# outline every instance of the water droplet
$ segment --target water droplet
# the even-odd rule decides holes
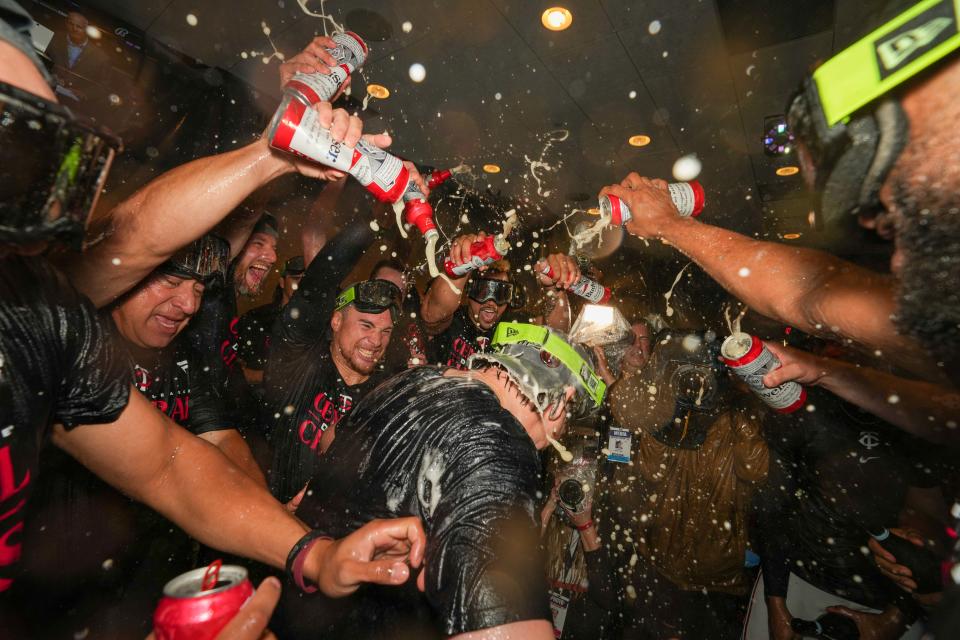
[[[425,66],[419,63],[415,63],[410,66],[409,71],[409,76],[412,81],[418,83],[422,82],[425,78],[426,74]]]
[[[198,22],[198,21],[197,17],[193,14],[191,13],[186,15],[186,21],[189,26],[193,27],[197,26]]]
[[[648,32],[652,35],[657,35],[660,31],[662,26],[659,20],[654,20],[648,24]]]

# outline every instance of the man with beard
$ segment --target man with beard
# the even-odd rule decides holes
[[[204,542],[281,568],[286,563],[298,585],[308,576],[330,594],[349,594],[359,581],[370,579],[396,584],[407,579],[407,565],[390,559],[366,563],[380,550],[408,551],[415,564],[423,534],[414,520],[375,524],[352,537],[337,542],[323,541],[306,549],[301,541],[307,529],[210,445],[170,421],[129,385],[129,373],[108,339],[91,302],[75,290],[57,269],[41,255],[55,239],[78,245],[113,158],[115,142],[108,133],[86,125],[56,103],[28,40],[30,19],[15,2],[0,0],[0,88],[5,108],[0,149],[0,311],[0,370],[0,468],[3,488],[0,504],[3,553],[0,557],[0,593],[13,589],[22,549],[23,518],[36,477],[41,448],[51,440],[124,493],[156,509]],[[0,600],[1,627],[8,636],[31,637],[18,624],[24,612],[5,594]],[[69,166],[69,180],[61,169]]]
[[[460,294],[439,278],[433,281],[423,300],[420,315],[428,336],[432,337],[428,343],[429,362],[464,370],[468,358],[475,352],[484,350],[489,344],[494,327],[501,320],[514,294],[514,285],[511,281],[508,262],[502,261],[452,280]],[[553,270],[556,278],[551,279],[541,276],[544,283],[564,289],[580,278],[580,271],[575,260],[567,255],[558,253],[548,256],[545,260]],[[485,233],[461,235],[451,243],[449,258],[456,266],[470,261],[470,245],[487,237]]]
[[[395,593],[371,589],[344,603],[309,596],[284,598],[277,633],[285,637],[388,638],[553,638],[542,559],[537,551],[539,528],[536,506],[543,484],[538,453],[563,434],[568,421],[591,415],[603,402],[605,387],[588,363],[586,353],[545,327],[503,321],[494,332],[492,350],[471,355],[466,372],[455,368],[415,367],[391,378],[366,397],[340,426],[342,430],[315,473],[296,515],[329,535],[379,517],[414,514],[422,518],[428,535],[425,568],[418,580],[422,595],[413,588]]]
[[[262,424],[267,427],[274,453],[269,475],[269,485],[273,495],[287,503],[304,489],[334,438],[337,425],[369,391],[385,377],[377,366],[388,345],[400,306],[401,290],[388,280],[368,280],[352,284],[337,295],[334,287],[346,277],[374,239],[374,235],[367,224],[358,223],[348,227],[324,246],[307,268],[298,288],[276,324],[271,339],[271,352],[265,376]]]

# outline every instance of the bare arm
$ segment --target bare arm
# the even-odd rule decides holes
[[[731,231],[679,216],[662,180],[651,181],[632,173],[619,185],[613,185],[602,190],[622,198],[634,213],[626,227],[629,232],[640,237],[663,239],[692,259],[728,291],[757,312],[812,334],[847,338],[880,350],[900,364],[920,373],[927,373],[931,366],[930,360],[916,344],[898,334],[891,318],[896,308],[894,278],[872,272],[823,252],[753,239]]]
[[[237,429],[222,429],[201,433],[198,437],[214,445],[235,465],[261,486],[266,487],[266,481],[262,471],[256,462],[246,442]]]
[[[429,289],[425,295],[421,304],[421,319],[428,335],[436,335],[443,332],[450,324],[454,314],[461,303],[464,293],[458,294],[444,282],[438,278]],[[455,265],[463,264],[470,259],[470,244],[486,237],[484,231],[477,234],[466,234],[455,239],[451,242],[449,257]],[[468,279],[468,275],[460,278],[451,279],[455,286],[463,292]]]
[[[335,212],[337,203],[346,183],[346,178],[327,184],[312,207],[307,217],[303,222],[302,231],[302,253],[305,265],[309,266],[313,260],[326,244],[329,227],[329,219]]]
[[[819,357],[800,350],[786,347],[774,342],[764,342],[781,361],[782,367],[765,375],[764,383],[771,388],[789,380],[795,380],[801,383],[820,386],[890,423],[916,436],[932,442],[955,446],[960,444],[960,437],[955,426],[960,406],[960,393],[933,383],[906,379],[890,374],[838,360]]]
[[[131,388],[129,403],[117,420],[110,424],[81,426],[68,431],[58,425],[54,431],[54,442],[114,487],[143,502],[177,524],[197,540],[229,553],[237,553],[275,567],[284,567],[287,555],[307,529],[264,489],[235,466],[212,445],[190,434],[155,409],[142,395]],[[362,582],[371,581],[386,584],[402,584],[409,576],[409,566],[396,560],[398,552],[409,559],[412,567],[420,564],[426,539],[416,518],[372,522],[338,542],[322,540],[312,547],[305,561],[304,575],[318,583],[325,594],[335,597],[352,592]],[[380,551],[390,557],[372,560]]]
[[[553,628],[551,623],[545,620],[527,620],[453,636],[453,640],[546,640],[554,638]]]

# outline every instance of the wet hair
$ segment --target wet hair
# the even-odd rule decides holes
[[[406,267],[399,259],[393,258],[387,258],[379,261],[374,265],[370,272],[369,279],[375,279],[378,272],[383,269],[386,268],[392,269],[401,273],[402,274],[406,272]]]

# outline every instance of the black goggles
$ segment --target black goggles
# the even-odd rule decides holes
[[[122,146],[121,141],[111,133],[64,107],[7,84],[0,82],[0,242],[19,244],[56,239],[80,249],[89,216],[95,207],[113,159]]]
[[[510,282],[499,280],[480,278],[473,278],[470,283],[467,289],[467,294],[469,298],[481,304],[489,300],[495,301],[497,305],[501,305],[508,304],[513,299],[514,289],[514,285]]]
[[[341,310],[352,303],[357,310],[366,313],[381,313],[389,308],[393,320],[396,320],[400,311],[402,299],[402,293],[396,285],[386,280],[374,279],[355,283],[338,295],[336,302],[336,310]]]
[[[208,234],[183,248],[157,269],[159,272],[187,279],[194,279],[206,285],[217,283],[222,284],[226,282],[230,261],[230,245],[226,240],[214,234]]]
[[[852,214],[870,218],[882,210],[878,192],[907,142],[908,121],[898,102],[889,96],[893,90],[949,55],[954,55],[960,44],[956,3],[943,0],[923,0],[906,9],[894,18],[839,53],[818,68],[791,98],[787,112],[788,127],[795,136],[800,163],[808,183],[814,188],[817,210],[829,223]]]

